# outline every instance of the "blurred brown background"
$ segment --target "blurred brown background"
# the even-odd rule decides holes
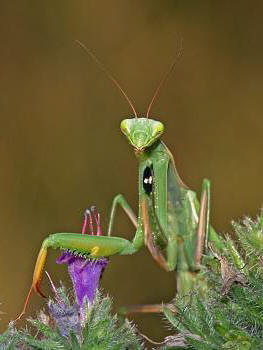
[[[31,281],[36,255],[47,233],[80,230],[83,210],[94,203],[101,208],[104,227],[106,227],[112,198],[116,193],[124,193],[136,210],[137,203],[137,164],[133,151],[119,131],[119,122],[130,115],[130,109],[121,94],[76,43],[75,39],[82,41],[103,61],[134,101],[139,113],[143,114],[160,79],[171,63],[181,37],[184,41],[184,54],[152,108],[152,116],[164,122],[166,126],[164,140],[174,154],[178,170],[185,182],[199,193],[202,179],[207,176],[212,182],[212,222],[219,231],[230,231],[230,221],[246,214],[256,215],[262,203],[262,176],[263,170],[262,149],[263,28],[262,24],[263,6],[262,1],[194,1],[175,0],[55,1],[1,1],[0,8],[0,161],[1,165],[0,180],[0,294],[1,310],[5,312],[0,321],[1,330],[20,312]],[[175,282],[173,273],[167,274],[158,268],[147,251],[143,250],[134,257],[113,257],[104,275],[102,286],[114,299],[115,310],[120,305],[169,301],[173,296]],[[164,322],[161,328],[159,316],[135,317],[141,331],[158,340],[167,333]],[[53,264],[59,252],[50,251],[47,266],[55,281],[68,280],[65,267]],[[119,211],[115,234],[131,238],[135,232],[123,213]],[[31,314],[37,305],[43,305],[43,301],[34,294],[27,315]],[[47,294],[52,292],[45,277],[41,286]]]

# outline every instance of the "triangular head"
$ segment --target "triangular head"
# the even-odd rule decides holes
[[[125,119],[121,122],[120,126],[121,130],[127,138],[129,142],[134,148],[137,152],[141,152],[155,143],[160,137],[164,131],[164,125],[159,121],[147,118],[141,117],[143,118],[138,118],[134,117],[136,118]]]

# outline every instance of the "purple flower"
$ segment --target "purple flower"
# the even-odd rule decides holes
[[[61,302],[57,302],[50,300],[48,302],[49,313],[55,321],[58,328],[62,336],[67,336],[71,333],[69,332],[73,332],[76,334],[80,334],[81,329],[79,313],[78,307],[76,304],[72,305],[69,305],[65,303]]]
[[[99,285],[99,281],[106,266],[107,266],[108,260],[105,258],[95,260],[89,259],[85,259],[81,257],[77,257],[72,254],[73,253],[65,252],[55,261],[59,264],[68,263],[68,270],[73,284],[77,302],[80,308],[81,316],[84,316],[85,308],[85,296],[88,304],[92,304],[95,296],[96,291]]]
[[[62,336],[69,336],[72,332],[77,335],[81,335],[81,325],[78,305],[76,304],[71,305],[65,293],[65,290],[62,284],[60,288],[56,288],[48,272],[46,272],[51,285],[55,296],[54,300],[49,299],[48,304],[49,313],[55,322]],[[39,314],[39,320],[48,326],[49,324],[49,319],[43,312]]]
[[[55,261],[59,264],[68,263],[68,269],[74,288],[76,299],[80,309],[80,314],[82,321],[85,317],[85,303],[87,302],[88,305],[93,303],[96,291],[99,285],[100,278],[102,277],[103,272],[107,265],[108,259],[104,258],[94,259],[88,259],[83,257],[77,256],[70,252],[66,251]],[[87,223],[87,219],[89,219],[89,223],[90,233],[94,235],[93,227],[93,223],[91,213],[89,210],[86,210],[84,216],[84,222],[82,230],[82,233],[85,234]],[[97,229],[96,235],[101,235],[100,218],[99,214],[93,206],[91,210],[95,218]]]

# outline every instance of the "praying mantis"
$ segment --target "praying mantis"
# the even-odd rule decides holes
[[[55,233],[50,235],[44,240],[36,261],[32,284],[22,312],[18,319],[24,314],[32,289],[42,296],[39,286],[47,254],[48,248],[55,248],[64,249],[76,254],[95,259],[102,257],[109,257],[116,254],[123,255],[134,254],[146,245],[155,261],[166,271],[176,271],[177,293],[183,294],[188,292],[193,286],[198,271],[202,263],[202,256],[208,250],[208,241],[213,241],[216,247],[220,247],[222,243],[220,238],[209,223],[210,213],[210,183],[208,179],[203,180],[200,205],[195,192],[188,188],[179,177],[172,154],[160,138],[164,131],[164,126],[162,122],[149,118],[150,110],[160,88],[167,78],[169,72],[173,69],[175,61],[161,81],[150,103],[145,117],[139,118],[131,101],[119,84],[90,50],[85,47],[82,43],[78,42],[97,63],[120,90],[128,102],[133,112],[133,116],[122,121],[120,127],[134,151],[139,163],[139,179],[138,183],[139,203],[138,217],[136,216],[128,202],[122,194],[118,194],[113,200],[110,217],[107,236],[84,235],[80,233]],[[118,205],[123,209],[134,226],[136,231],[132,241],[119,237],[112,236],[113,227],[116,211]],[[163,304],[137,306],[125,309],[125,313],[140,312],[160,312],[163,308]]]

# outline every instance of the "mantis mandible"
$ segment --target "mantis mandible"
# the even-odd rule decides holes
[[[134,254],[146,244],[152,256],[165,271],[176,271],[177,293],[186,294],[192,287],[201,264],[203,254],[208,248],[208,241],[214,241],[217,248],[222,245],[221,240],[209,223],[210,211],[210,183],[208,179],[203,180],[200,204],[194,191],[190,190],[183,182],[177,172],[173,156],[167,147],[160,139],[164,131],[164,126],[160,121],[149,119],[150,109],[160,88],[173,68],[176,61],[174,61],[170,69],[161,81],[150,103],[145,117],[139,118],[131,101],[119,84],[90,50],[85,47],[82,43],[78,42],[97,63],[120,90],[133,110],[133,116],[121,122],[120,128],[133,148],[139,163],[139,205],[138,218],[134,213],[124,196],[119,194],[114,198],[111,211],[107,236],[84,236],[80,233],[59,233],[51,234],[44,240],[36,261],[32,284],[22,312],[19,319],[25,311],[31,291],[34,289],[39,295],[44,296],[39,288],[42,272],[45,262],[48,248],[66,249],[90,258],[108,257],[116,254],[123,255]],[[136,231],[132,241],[119,237],[111,237],[117,205],[121,206],[135,227]],[[126,313],[139,312],[162,312],[163,304],[134,306],[124,310]],[[165,249],[166,255],[162,254]]]

